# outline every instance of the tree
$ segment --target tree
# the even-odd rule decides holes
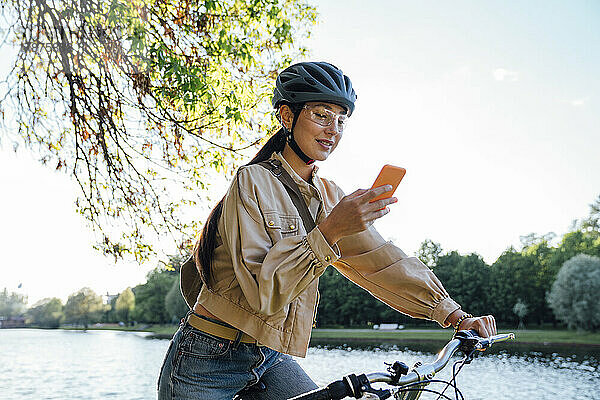
[[[597,256],[600,256],[600,232],[596,231],[586,231],[579,229],[564,235],[558,247],[556,252],[553,253],[550,262],[557,267],[557,271],[566,261],[579,254],[585,254]]]
[[[189,310],[188,306],[183,297],[181,293],[180,286],[180,279],[175,279],[170,289],[165,298],[165,306],[167,314],[171,318],[171,322],[175,322],[179,320],[185,316]]]
[[[491,271],[489,293],[491,300],[489,313],[493,314],[499,321],[514,323],[518,323],[518,319],[513,311],[514,305],[521,299],[527,299],[530,303],[530,315],[537,315],[535,310],[538,310],[544,302],[545,292],[537,293],[535,277],[537,273],[538,267],[534,256],[525,254],[514,249],[510,248],[503,253],[491,266]],[[541,297],[541,300],[535,297]]]
[[[571,328],[595,331],[600,327],[600,257],[580,254],[565,262],[558,273],[557,277],[548,296],[548,301],[557,318],[565,323]]]
[[[177,281],[178,273],[174,269],[156,268],[148,273],[146,283],[136,286],[133,290],[136,300],[136,306],[132,317],[137,321],[149,323],[167,323],[171,322],[171,317],[167,312],[165,305],[166,296],[173,285]]]
[[[167,234],[182,250],[199,230],[200,221],[194,208],[208,184],[209,171],[228,172],[238,163],[243,150],[258,143],[275,124],[268,104],[276,72],[306,51],[298,42],[308,36],[316,18],[316,11],[302,0],[181,0],[89,0],[76,2],[61,0],[2,0],[8,41],[19,46],[15,65],[7,78],[6,93],[1,93],[0,114],[15,134],[8,137],[15,147],[23,143],[37,153],[42,162],[72,175],[80,188],[76,207],[99,235],[98,249],[117,258],[130,255],[141,261],[156,253],[153,243],[157,236]]]
[[[582,228],[588,231],[593,230],[600,233],[600,194],[597,199],[590,205],[590,211],[589,216],[582,221]]]
[[[8,318],[22,315],[26,308],[27,301],[27,297],[21,294],[13,292],[9,293],[5,287],[1,293],[0,291],[0,317]]]
[[[528,312],[528,307],[526,303],[524,303],[520,298],[515,305],[513,307],[513,313],[519,318],[519,322],[518,329],[524,329],[525,327],[523,320],[527,314]]]
[[[479,255],[474,253],[464,256],[455,251],[439,256],[437,265],[434,269],[436,275],[440,280],[451,297],[459,303],[466,310],[475,315],[482,315],[490,312],[490,301],[489,297],[490,277],[490,268]]]
[[[50,328],[58,328],[65,318],[63,311],[63,305],[61,300],[57,298],[45,298],[34,304],[27,312],[27,314],[33,324],[41,327]]]
[[[115,309],[119,318],[128,324],[130,322],[130,318],[135,307],[135,296],[131,288],[129,287],[117,296],[115,304]]]
[[[64,311],[67,322],[82,324],[86,330],[90,322],[94,322],[99,319],[102,313],[105,309],[101,296],[96,294],[92,289],[85,287],[74,293],[69,296],[67,302],[64,307]]]
[[[426,265],[430,268],[434,268],[437,264],[442,251],[441,245],[429,239],[425,239],[421,244],[417,252],[417,257]]]

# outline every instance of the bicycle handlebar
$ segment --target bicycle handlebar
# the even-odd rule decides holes
[[[434,375],[445,367],[456,351],[470,341],[473,349],[483,351],[495,343],[514,339],[514,333],[496,335],[488,338],[481,338],[471,331],[460,331],[438,354],[436,360],[429,364],[420,365],[405,376],[396,381],[391,373],[383,373],[379,372],[367,374],[370,383],[377,382],[382,382],[400,386],[417,382],[427,379],[432,379]]]
[[[339,400],[345,397],[353,397],[358,398],[362,394],[360,390],[370,383],[381,382],[396,386],[402,386],[432,379],[436,373],[443,369],[457,350],[470,354],[477,350],[482,351],[496,343],[514,339],[514,333],[501,334],[486,338],[479,337],[475,331],[459,331],[452,340],[447,343],[438,354],[436,360],[429,364],[420,365],[404,376],[399,377],[395,372],[377,372],[357,376],[353,374],[345,377],[341,380],[333,382],[327,386],[295,397],[289,400]]]

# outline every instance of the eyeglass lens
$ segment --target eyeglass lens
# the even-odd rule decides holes
[[[311,106],[313,107],[306,106],[305,108],[309,111],[309,115],[311,120],[324,127],[329,126],[337,119],[337,130],[341,132],[345,128],[347,121],[348,117],[345,115],[341,115],[334,112],[330,110],[323,106]]]

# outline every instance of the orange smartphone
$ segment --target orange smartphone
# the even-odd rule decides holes
[[[384,165],[374,183],[371,188],[371,189],[388,184],[392,186],[393,189],[378,196],[369,202],[371,202],[392,197],[393,194],[406,173],[406,169],[391,165],[388,164]]]

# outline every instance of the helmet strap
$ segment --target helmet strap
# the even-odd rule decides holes
[[[283,125],[285,132],[287,136],[287,141],[291,148],[299,158],[303,161],[308,165],[313,164],[316,160],[312,159],[303,152],[295,140],[293,133],[293,131],[299,117],[302,107],[300,109],[294,112],[294,117],[292,125],[291,130],[289,130]]]

